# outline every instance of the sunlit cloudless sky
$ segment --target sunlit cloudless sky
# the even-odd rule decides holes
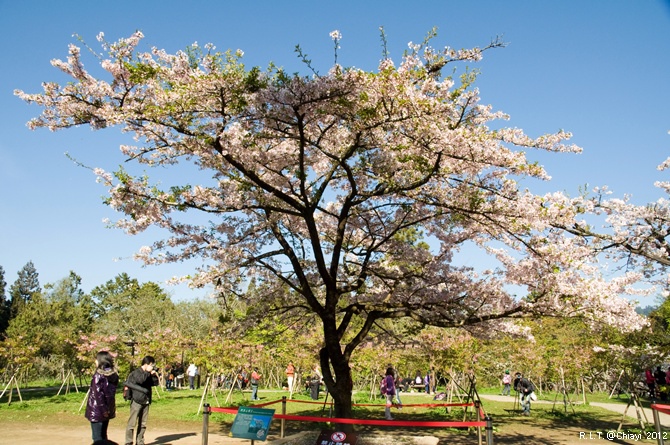
[[[106,191],[89,170],[76,166],[65,152],[85,164],[112,170],[124,161],[118,150],[119,130],[96,132],[83,128],[52,133],[47,130],[30,131],[24,124],[42,111],[13,96],[14,89],[40,93],[42,82],[68,80],[49,63],[53,58],[67,59],[68,44],[77,42],[74,33],[100,53],[96,36],[102,31],[110,42],[141,29],[145,36],[139,50],[158,47],[174,53],[193,43],[213,43],[218,50],[243,49],[245,65],[266,67],[269,62],[307,74],[293,49],[299,44],[318,70],[325,73],[335,60],[330,32],[337,29],[342,33],[337,62],[373,71],[383,55],[379,27],[384,26],[391,57],[398,62],[409,41],[420,42],[433,26],[439,30],[432,46],[462,48],[486,45],[499,36],[508,46],[485,53],[483,62],[471,66],[482,71],[477,82],[483,102],[512,116],[507,125],[520,127],[533,137],[563,129],[574,133],[572,142],[584,148],[583,154],[528,154],[546,167],[552,181],[524,184],[537,193],[562,191],[574,196],[583,188],[607,185],[616,197],[630,194],[636,204],[654,201],[663,195],[652,184],[669,176],[655,169],[670,153],[670,4],[661,0],[535,0],[349,1],[328,2],[314,1],[102,1],[0,0],[0,35],[3,46],[3,61],[0,73],[0,261],[8,285],[16,280],[17,272],[30,260],[35,264],[42,285],[59,281],[72,270],[81,276],[86,292],[123,272],[143,282],[165,283],[171,276],[189,274],[196,264],[180,264],[143,268],[131,255],[160,235],[156,230],[134,237],[106,227],[102,220],[120,217],[101,203]],[[177,300],[205,296],[208,291],[168,288]],[[95,59],[86,56],[87,67],[94,69]]]

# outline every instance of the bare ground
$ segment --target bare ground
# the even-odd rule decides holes
[[[569,426],[536,421],[532,418],[521,418],[513,421],[499,422],[494,433],[494,444],[566,445],[604,442],[622,444],[647,443],[656,443],[655,440],[637,440],[631,437],[621,437],[608,440],[606,434],[616,430],[617,422],[600,425],[586,424],[576,424]],[[89,424],[82,419],[76,424],[66,421],[62,423],[40,420],[21,422],[4,422],[0,418],[0,444],[13,445],[43,444],[62,445],[91,444]],[[478,443],[476,433],[440,431],[412,431],[386,428],[382,429],[359,431],[358,445],[469,445]],[[191,423],[175,424],[152,424],[150,418],[146,436],[146,445],[203,445],[202,431]],[[317,432],[307,432],[291,431],[285,439],[280,439],[276,433],[268,437],[267,445],[315,445]],[[208,434],[208,445],[248,445],[251,441],[228,437],[228,431],[213,425]],[[109,438],[123,445],[125,419],[115,419],[110,424]]]
[[[5,423],[0,420],[0,444],[13,445],[31,445],[38,444],[61,445],[91,444],[89,424],[73,426],[40,423],[34,424]],[[556,430],[526,425],[513,431],[498,431],[494,437],[496,444],[563,444],[584,443],[579,438],[580,428]],[[404,432],[371,431],[359,434],[358,445],[385,445],[389,444],[426,445],[442,445],[451,444],[456,445],[477,444],[477,437],[474,433],[469,435],[452,435],[440,438],[432,435],[408,435]],[[146,436],[146,445],[202,445],[202,432],[187,429],[152,426],[150,421]],[[284,439],[273,436],[268,437],[267,445],[315,445],[317,432],[305,432],[292,434]],[[208,445],[249,445],[249,440],[227,437],[224,432],[216,433],[209,432],[208,437]],[[123,445],[124,435],[123,422],[113,421],[110,425],[109,438]],[[633,442],[616,442],[620,443],[635,443]]]

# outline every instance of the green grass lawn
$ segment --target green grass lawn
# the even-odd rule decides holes
[[[9,422],[74,424],[82,422],[85,408],[83,404],[86,387],[83,392],[57,395],[58,387],[44,388],[29,388],[21,390],[23,402],[19,401],[17,394],[13,394],[11,406],[7,404],[7,393],[0,401],[0,423]],[[154,395],[154,402],[151,409],[151,423],[157,426],[162,424],[174,428],[181,424],[192,430],[199,430],[203,419],[202,412],[198,413],[203,397],[203,390],[180,390],[170,392],[160,391],[159,396]],[[549,428],[563,424],[580,425],[592,429],[616,427],[622,418],[618,414],[585,404],[579,403],[565,409],[561,395],[556,404],[533,404],[533,420],[535,424],[546,424]],[[394,409],[393,414],[396,419],[407,420],[463,420],[465,415],[464,407],[455,407],[448,411],[443,407],[433,408],[409,405],[418,404],[441,403],[422,393],[401,393],[403,410]],[[204,401],[212,406],[248,406],[280,400],[289,393],[285,391],[260,390],[261,400],[252,404],[249,392],[234,391],[227,404],[228,391],[216,391],[216,398],[209,393]],[[517,412],[513,410],[513,396],[508,401],[502,402],[483,400],[483,409],[493,418],[496,429],[506,424],[523,421]],[[382,398],[370,400],[369,393],[358,392],[354,396],[354,403],[377,405],[373,406],[355,407],[354,412],[355,418],[368,419],[382,419],[384,410]],[[286,407],[288,414],[311,416],[329,416],[329,403],[324,404],[323,392],[319,404],[289,402]],[[227,433],[235,416],[221,413],[212,413],[210,417],[210,431]],[[609,394],[587,394],[587,402],[598,401],[627,404],[629,400],[624,396],[609,399]],[[323,424],[287,422],[287,431],[318,430],[324,428]],[[129,413],[129,402],[124,401],[119,391],[117,395],[117,419],[126,419]],[[499,388],[483,388],[479,394],[499,394]],[[540,399],[552,402],[557,398],[555,394],[545,392]],[[294,399],[311,402],[307,394],[294,394]],[[266,407],[281,413],[283,404],[278,403]],[[571,394],[573,402],[581,402],[581,397]],[[627,425],[628,429],[636,427],[632,421]],[[468,420],[475,420],[474,415],[467,414]],[[644,406],[648,406],[648,401],[643,401]],[[468,413],[473,412],[472,408],[468,408]],[[273,429],[279,427],[273,423]]]
[[[227,391],[216,391],[216,398],[209,392],[203,401],[203,390],[180,390],[167,392],[161,390],[158,396],[154,393],[151,416],[169,421],[202,421],[202,412],[198,413],[202,402],[215,406],[247,406],[277,401],[279,402],[268,407],[280,413],[282,409],[281,398],[289,394],[285,391],[263,390],[259,391],[260,401],[251,403],[249,391],[233,391],[229,400]],[[7,404],[8,398],[7,393],[0,401],[0,414],[4,419],[20,420],[32,414],[48,415],[63,414],[83,415],[84,409],[85,388],[78,393],[71,391],[67,394],[56,395],[57,387],[48,388],[27,388],[21,390],[23,402],[19,401],[18,395],[14,392],[11,405]],[[287,402],[287,414],[299,414],[309,416],[329,415],[331,399],[325,400],[323,391],[319,403],[314,404],[307,394],[294,394],[293,398],[308,403]],[[353,402],[363,404],[375,404],[379,406],[355,407],[355,413],[362,418],[378,418],[383,411],[384,400],[378,397],[371,401],[368,394],[356,393]],[[425,419],[443,418],[445,414],[444,408],[410,407],[407,412]],[[407,405],[412,404],[441,403],[432,401],[432,397],[419,393],[402,395],[403,403]],[[117,395],[117,416],[123,416],[128,410],[129,402],[123,401],[120,391]],[[233,416],[219,413],[212,413],[212,419],[232,420]]]

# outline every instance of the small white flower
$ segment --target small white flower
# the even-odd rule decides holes
[[[341,40],[342,36],[339,30],[335,30],[330,33],[330,37],[335,41]]]

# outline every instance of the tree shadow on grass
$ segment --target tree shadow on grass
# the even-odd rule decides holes
[[[588,412],[567,412],[548,408],[534,411],[531,417],[520,417],[517,412],[505,409],[506,413],[493,416],[494,427],[500,430],[494,442],[498,444],[510,444],[533,443],[543,444],[556,443],[578,443],[591,440],[601,440],[616,444],[628,444],[633,442],[616,437],[608,437],[607,433],[617,431],[623,415],[600,408],[591,407]],[[623,423],[621,431],[625,432],[640,433],[639,427],[634,420],[626,418]]]
[[[496,406],[487,413],[492,417],[494,430],[494,444],[499,445],[542,445],[573,444],[598,440],[614,444],[631,444],[636,442],[629,440],[622,440],[615,437],[606,439],[606,433],[616,431],[622,418],[621,414],[596,407],[576,407],[576,414],[559,406],[555,410],[551,404],[541,405],[533,405],[531,417],[523,417],[518,410],[509,409],[505,406]],[[437,445],[471,445],[477,442],[477,432],[475,428],[444,428],[377,426],[354,425],[354,428],[360,439],[385,436],[398,439],[390,443],[406,444],[410,438],[416,438],[420,436],[431,436],[438,439]],[[449,415],[441,411],[419,414],[405,410],[393,412],[397,420],[443,420],[462,421],[464,413],[459,411]],[[333,429],[333,425],[308,422],[288,421],[285,426],[285,435],[289,436],[303,432]],[[230,423],[214,422],[209,431],[218,434],[225,434],[230,428]],[[640,432],[634,419],[626,419],[623,424],[622,431]],[[360,418],[378,419],[384,414],[381,410],[364,412]],[[279,422],[273,422],[268,440],[279,439]],[[486,431],[482,429],[484,444]],[[320,411],[310,415],[320,415]],[[467,420],[473,420],[469,415]]]
[[[493,420],[494,433],[494,444],[499,445],[524,445],[528,444],[539,445],[572,444],[592,440],[605,439],[607,432],[616,431],[621,420],[621,414],[607,411],[603,409],[591,408],[586,412],[566,413],[547,406],[533,410],[531,417],[522,417],[518,411],[502,409],[490,414]],[[366,426],[358,425],[354,428],[360,438],[378,436],[397,437],[396,443],[410,443],[401,438],[424,436],[431,436],[438,439],[438,445],[471,445],[477,442],[477,430],[473,428],[430,428],[418,427],[414,428],[387,426]],[[318,425],[307,423],[287,422],[287,434],[308,430],[329,429],[329,425]],[[639,432],[633,418],[624,422],[622,430]],[[629,444],[634,442],[613,437],[607,439],[607,443],[620,444]],[[402,420],[416,420],[425,416],[401,415],[395,417],[406,417]],[[461,416],[455,415],[449,420],[463,420]],[[483,443],[486,442],[486,431],[482,429]]]

